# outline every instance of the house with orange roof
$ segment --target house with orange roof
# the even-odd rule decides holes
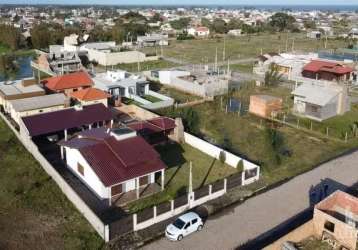
[[[44,86],[47,91],[51,93],[63,93],[67,95],[69,95],[74,92],[84,89],[92,87],[94,83],[88,73],[81,71],[77,72],[76,72],[59,76],[58,76],[47,78],[40,82],[44,85]]]
[[[111,95],[99,89],[90,87],[91,88],[87,88],[80,90],[71,93],[70,96],[74,101],[83,105],[89,105],[99,103],[103,103],[107,108],[108,104],[108,99]]]

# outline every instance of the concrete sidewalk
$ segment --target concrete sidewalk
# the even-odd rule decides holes
[[[208,219],[202,232],[192,234],[180,242],[171,242],[163,238],[143,247],[143,249],[207,249],[233,249],[265,233],[298,214],[309,207],[312,202],[309,195],[313,187],[319,185],[323,179],[330,179],[334,180],[328,190],[333,192],[335,182],[347,186],[351,186],[358,181],[358,151],[323,164],[311,171],[301,175],[282,185],[276,188],[252,198],[228,212],[228,210],[214,217]]]

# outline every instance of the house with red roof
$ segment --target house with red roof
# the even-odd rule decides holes
[[[63,93],[67,95],[69,95],[73,92],[92,87],[94,84],[91,78],[88,73],[83,71],[78,71],[80,72],[76,72],[58,76],[47,78],[41,81],[41,82],[44,86],[48,92],[55,93]]]
[[[69,95],[74,101],[83,105],[89,105],[93,104],[100,103],[104,104],[107,108],[108,104],[108,98],[112,96],[111,95],[99,89],[90,87],[91,88],[87,88],[79,90],[75,92],[70,93]]]
[[[210,31],[209,28],[202,26],[198,27],[192,27],[188,29],[187,28],[187,33],[190,35],[200,37],[206,37],[210,35]]]
[[[111,202],[124,195],[130,193],[135,193],[135,197],[139,198],[143,190],[150,186],[158,186],[155,182],[156,177],[161,176],[161,187],[164,188],[164,171],[166,166],[161,159],[159,153],[140,136],[137,136],[136,131],[127,127],[122,127],[114,129],[109,129],[102,127],[83,131],[77,134],[69,140],[58,143],[65,152],[64,156],[68,167],[81,181],[101,199],[107,199]]]
[[[344,65],[336,62],[330,61],[312,60],[312,61],[304,66],[302,72],[302,76],[309,78],[318,80],[337,81],[347,81],[351,79],[351,75],[354,70],[353,68]]]

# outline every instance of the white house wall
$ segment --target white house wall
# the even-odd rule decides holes
[[[104,199],[109,198],[109,194],[108,190],[99,179],[98,177],[77,149],[72,149],[65,147],[66,155],[66,159],[68,167],[89,187],[101,198]],[[84,169],[84,176],[81,175],[77,170],[77,165],[78,163],[82,165]]]
[[[20,112],[16,112],[10,104],[9,110],[10,108],[10,114],[12,119],[18,124],[21,117],[24,117],[34,115],[36,114],[49,112],[61,110],[65,108],[65,105],[61,105],[44,108],[39,109],[31,110]]]

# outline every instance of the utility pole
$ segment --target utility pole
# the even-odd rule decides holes
[[[216,72],[217,72],[218,62],[218,56],[217,51],[218,53],[218,48],[216,47],[215,61],[214,70]]]
[[[223,61],[225,61],[226,53],[226,38],[224,35],[224,42],[223,55]]]

